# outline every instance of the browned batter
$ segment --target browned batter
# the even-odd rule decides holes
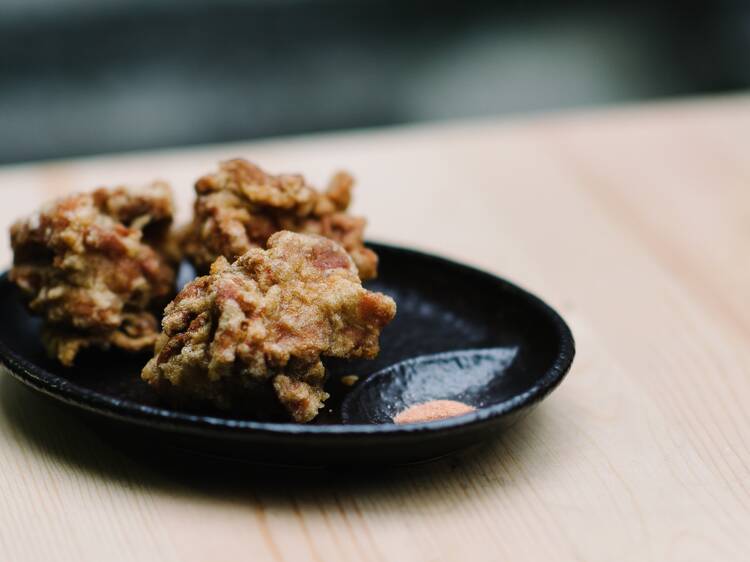
[[[91,346],[106,348],[113,346],[131,351],[139,351],[153,346],[158,332],[157,314],[172,293],[175,273],[173,263],[175,257],[170,248],[169,233],[173,209],[169,186],[159,181],[140,189],[116,188],[72,195],[46,205],[32,216],[13,225],[10,232],[14,258],[10,278],[21,290],[27,299],[29,308],[45,320],[41,338],[49,354],[56,357],[65,365],[72,365],[79,350]]]
[[[221,163],[218,172],[201,177],[195,184],[196,197],[193,222],[185,232],[185,253],[200,272],[205,273],[220,255],[232,262],[252,248],[263,248],[271,235],[282,230],[321,235],[336,241],[346,249],[356,265],[363,280],[375,277],[377,272],[377,255],[364,246],[363,233],[366,222],[364,218],[352,216],[346,212],[351,200],[353,178],[342,171],[333,177],[325,191],[319,192],[308,184],[302,176],[294,174],[271,175],[246,160],[236,159]]]
[[[142,378],[161,392],[175,399],[190,402],[206,400],[221,408],[246,410],[264,416],[270,406],[280,403],[293,420],[303,423],[314,418],[329,395],[322,389],[326,371],[320,357],[374,358],[379,351],[379,333],[395,316],[396,305],[390,297],[363,289],[354,262],[342,246],[328,238],[282,231],[269,237],[266,249],[252,248],[231,265],[222,256],[214,263],[209,274],[188,284],[165,309],[162,335],[157,343],[155,355],[143,370]]]

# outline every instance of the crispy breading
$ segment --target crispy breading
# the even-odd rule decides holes
[[[231,264],[222,256],[212,265],[210,273],[189,283],[166,308],[162,324],[163,332],[157,343],[155,355],[144,368],[141,377],[162,393],[184,402],[208,401],[223,409],[242,410],[263,417],[280,404],[294,421],[307,422],[314,418],[328,396],[323,389],[325,369],[320,357],[373,358],[379,353],[379,332],[395,317],[396,305],[390,297],[363,289],[355,264],[341,245],[325,237],[281,231],[269,237],[266,249],[252,248]]]
[[[28,302],[29,309],[44,319],[42,340],[49,353],[66,365],[72,365],[79,350],[86,347],[106,348],[113,346],[131,351],[140,351],[153,345],[158,333],[158,324],[154,315],[173,293],[175,273],[173,255],[166,256],[173,209],[170,187],[165,183],[157,182],[140,189],[116,188],[72,195],[46,205],[30,217],[15,223],[10,230],[14,259],[9,278],[21,289]]]
[[[364,218],[349,215],[346,211],[350,203],[353,179],[348,173],[340,172],[333,177],[324,192],[319,192],[305,182],[302,176],[289,174],[271,175],[244,159],[236,159],[221,163],[218,172],[201,177],[195,184],[196,197],[193,222],[185,232],[185,253],[201,273],[205,273],[216,258],[223,256],[232,262],[252,248],[264,248],[269,237],[276,232],[286,230],[309,234],[318,234],[337,241],[347,250],[357,266],[361,279],[366,280],[377,275],[377,255],[364,246],[363,232],[366,222]]]

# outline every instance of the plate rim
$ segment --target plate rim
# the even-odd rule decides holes
[[[437,265],[460,270],[466,274],[501,285],[502,289],[522,297],[552,321],[559,340],[559,347],[554,362],[527,390],[502,402],[481,408],[464,415],[443,420],[410,424],[329,424],[315,425],[235,419],[186,413],[118,398],[79,386],[26,360],[0,340],[0,362],[13,377],[28,386],[60,402],[113,419],[158,429],[192,433],[202,435],[214,434],[218,431],[224,434],[282,437],[312,436],[357,437],[372,435],[384,437],[439,433],[482,425],[539,402],[560,384],[570,370],[575,354],[575,341],[571,330],[559,313],[540,298],[506,279],[484,270],[437,255],[415,249],[383,243],[367,241],[367,245],[375,250],[433,262]],[[10,284],[7,270],[0,277],[0,283]]]

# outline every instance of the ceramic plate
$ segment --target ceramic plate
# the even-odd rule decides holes
[[[183,411],[165,407],[138,376],[147,357],[126,355],[119,352],[85,352],[75,368],[64,368],[46,357],[39,340],[40,321],[27,313],[7,276],[0,277],[0,309],[4,311],[0,332],[0,358],[12,375],[31,387],[75,409],[104,430],[113,429],[117,439],[158,443],[194,452],[247,461],[290,465],[323,466],[347,464],[397,464],[423,461],[444,456],[478,442],[509,426],[556,387],[568,371],[574,356],[574,343],[570,330],[558,314],[538,298],[499,277],[441,258],[402,248],[372,244],[381,259],[379,278],[365,286],[392,296],[399,306],[396,318],[382,333],[380,355],[373,361],[328,361],[330,377],[327,387],[331,397],[324,412],[312,424],[266,423],[213,411]],[[459,417],[427,423],[396,425],[388,419],[398,410],[425,399],[459,399],[477,408],[474,412]],[[360,381],[351,388],[340,381],[341,376],[357,374]],[[189,279],[193,272],[184,264],[180,278]]]

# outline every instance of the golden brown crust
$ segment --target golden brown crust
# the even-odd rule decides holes
[[[354,262],[339,244],[327,238],[283,231],[269,237],[267,250],[252,248],[231,265],[222,256],[212,265],[210,274],[188,284],[166,308],[155,356],[143,370],[142,377],[159,391],[186,401],[207,400],[221,408],[243,409],[258,414],[269,408],[261,402],[272,392],[294,421],[305,422],[315,417],[327,396],[323,389],[325,370],[320,357],[373,358],[379,352],[379,333],[395,314],[395,303],[389,297],[363,289]]]
[[[253,248],[263,248],[271,235],[281,230],[320,235],[337,241],[349,252],[356,265],[363,280],[375,277],[377,273],[377,255],[365,247],[363,234],[366,221],[362,218],[354,217],[346,213],[351,200],[353,178],[342,171],[333,177],[326,191],[319,192],[307,184],[302,176],[289,174],[271,175],[246,160],[236,159],[221,163],[217,173],[204,176],[197,181],[195,187],[197,197],[194,207],[194,220],[186,231],[184,243],[186,254],[200,272],[205,272],[217,257],[223,256],[232,261]]]
[[[157,335],[157,321],[152,313],[172,295],[175,273],[173,257],[164,254],[169,244],[169,228],[172,218],[172,202],[169,186],[158,182],[142,189],[132,190],[122,187],[72,195],[49,204],[27,219],[16,222],[11,228],[11,243],[14,253],[14,262],[9,278],[17,284],[27,299],[29,308],[44,318],[43,341],[49,353],[66,365],[71,365],[80,349],[93,346],[104,348],[112,346],[132,351],[143,350],[153,345]]]

